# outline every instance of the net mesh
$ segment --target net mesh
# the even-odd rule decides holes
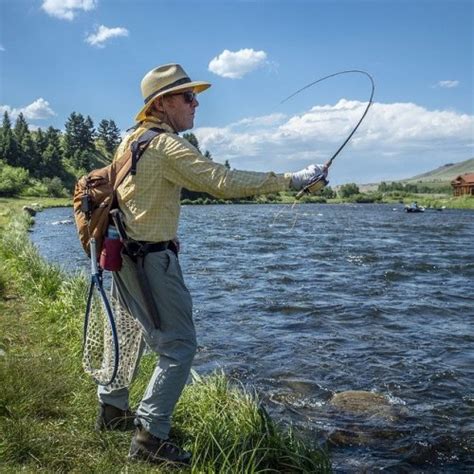
[[[121,305],[117,298],[111,297],[110,302],[114,317],[117,332],[119,347],[118,367],[116,375],[112,383],[109,383],[117,363],[115,351],[115,345],[112,330],[103,301],[96,291],[92,299],[88,325],[85,337],[83,356],[83,369],[94,378],[98,384],[106,385],[113,390],[129,386],[133,377],[142,344],[142,331],[140,326],[125,307]]]

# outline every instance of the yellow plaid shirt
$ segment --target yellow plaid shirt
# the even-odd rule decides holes
[[[143,132],[152,127],[157,127],[167,131],[154,138],[139,160],[135,176],[128,175],[117,191],[119,206],[124,215],[124,221],[128,234],[132,239],[153,242],[172,240],[176,237],[180,212],[180,193],[182,187],[195,191],[208,193],[218,198],[229,199],[281,191],[289,188],[290,174],[278,175],[272,172],[265,173],[230,170],[223,165],[206,158],[186,140],[173,133],[171,128],[166,123],[156,122],[151,118],[124,139],[120,145],[116,156],[120,156]]]

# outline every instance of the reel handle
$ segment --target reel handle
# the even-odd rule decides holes
[[[91,264],[91,275],[96,275],[99,273],[97,261],[97,253],[96,242],[95,238],[91,238],[89,244],[90,248]]]

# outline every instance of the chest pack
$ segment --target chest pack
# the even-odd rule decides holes
[[[79,179],[75,187],[73,203],[75,223],[80,241],[85,252],[90,257],[90,241],[93,237],[96,241],[97,254],[100,255],[110,219],[110,212],[118,206],[116,191],[128,174],[135,175],[138,161],[152,140],[165,130],[157,128],[150,128],[131,144],[126,151],[109,165],[103,168],[94,170]]]

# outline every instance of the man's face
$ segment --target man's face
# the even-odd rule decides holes
[[[194,122],[195,110],[199,104],[196,97],[193,93],[192,89],[184,90],[176,94],[169,94],[163,98],[163,105],[173,126],[174,126],[177,132],[181,132],[193,128]]]

